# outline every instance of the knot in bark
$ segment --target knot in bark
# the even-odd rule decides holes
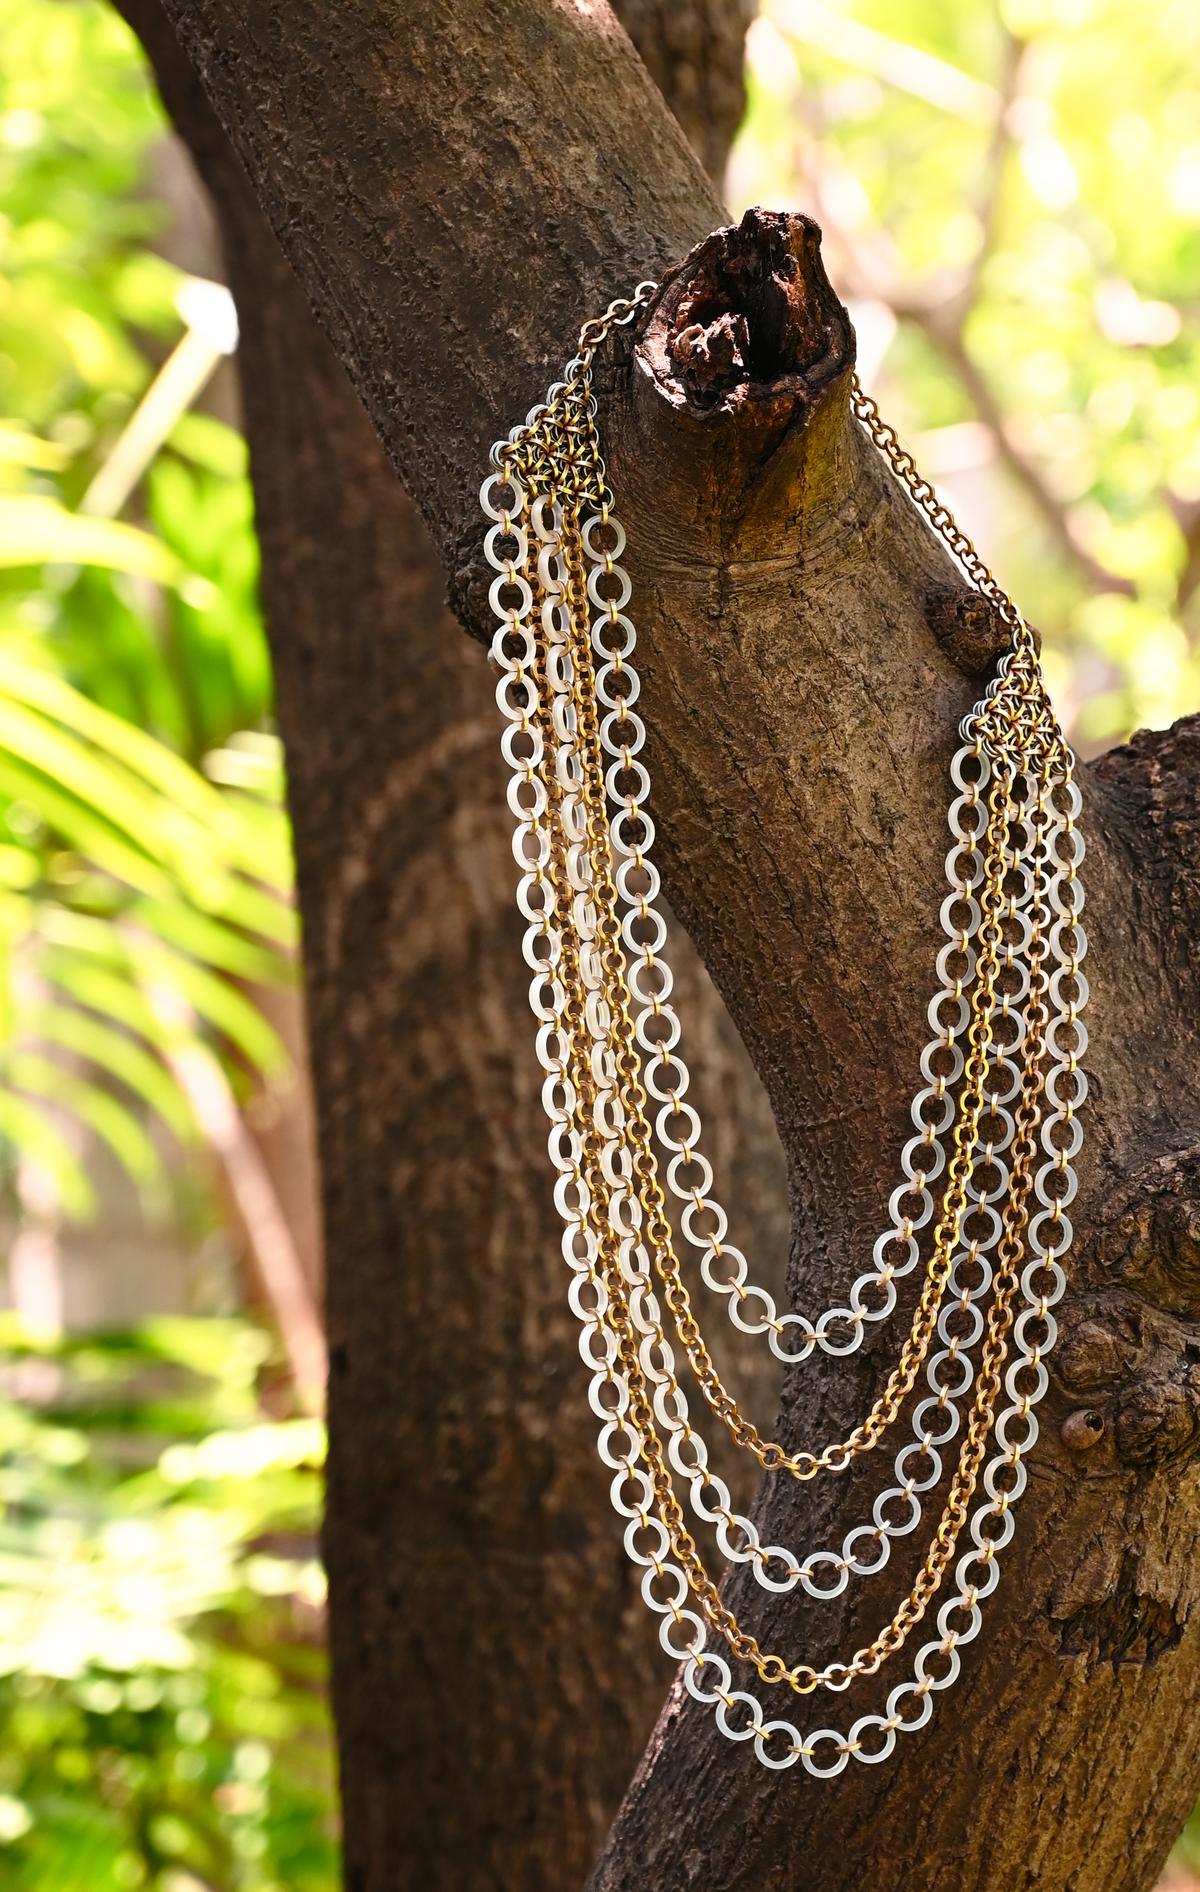
[[[1129,1469],[1148,1473],[1169,1464],[1177,1468],[1200,1457],[1200,1340],[1179,1321],[1116,1290],[1090,1300],[1078,1316],[1065,1315],[1055,1374],[1072,1407],[1061,1427],[1062,1444],[1074,1455],[1089,1453],[1089,1470]]]
[[[809,400],[854,358],[854,338],[847,314],[831,288],[821,260],[819,227],[804,215],[751,209],[737,226],[720,229],[704,240],[667,278],[646,338],[658,370],[694,410],[706,411],[721,403],[732,409],[747,400],[780,395],[789,405]]]
[[[947,655],[966,676],[981,676],[1011,647],[1012,632],[989,599],[964,586],[938,587],[930,593],[926,603],[926,615],[930,630]],[[1040,634],[1034,631],[1034,639],[1040,651]]]

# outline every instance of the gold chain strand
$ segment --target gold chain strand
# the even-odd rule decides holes
[[[967,1441],[936,1542],[916,1587],[891,1623],[871,1647],[836,1672],[845,1676],[873,1672],[883,1658],[897,1649],[924,1612],[954,1552],[975,1485],[991,1425],[1005,1351],[1004,1338],[1011,1323],[1010,1303],[1017,1279],[1010,1269],[999,1280],[984,1356],[985,1368],[972,1413]],[[977,1139],[990,1037],[989,1011],[973,1025],[970,1103],[969,1115],[960,1132],[938,1247],[951,1251],[965,1199],[965,1185],[972,1172],[971,1152]],[[999,942],[998,916],[1003,904],[1001,890],[1004,854],[1002,836],[1008,812],[1008,782],[1002,777],[997,780],[990,801],[987,910],[990,918],[984,934],[986,959],[981,959],[983,985],[993,1000]],[[810,1688],[814,1672],[807,1664],[789,1670],[780,1658],[760,1653],[752,1658],[765,1680],[786,1680]],[[748,1649],[750,1640],[723,1614],[717,1625],[739,1654]],[[690,1573],[703,1601],[709,1601],[713,1593],[698,1561]],[[587,656],[578,638],[572,648],[579,663],[575,686],[582,694]],[[1026,1039],[1034,1071],[1042,1053],[1035,1035]],[[1023,1173],[1014,1177],[1021,1202],[1027,1196],[1031,1178]],[[580,729],[591,750],[592,721],[585,711],[580,717]],[[589,774],[595,769],[593,752],[584,767]],[[930,1317],[924,1337],[926,1347],[934,1322]],[[661,1216],[661,1195],[659,1191],[659,1214],[669,1239],[669,1227]],[[610,933],[609,950],[620,950]],[[595,823],[589,817],[589,832],[595,837]],[[607,845],[597,840],[597,854]],[[915,1349],[918,1365],[924,1351]],[[694,1555],[689,1539],[688,1562]],[[630,1102],[628,1085],[622,1095]],[[631,1061],[636,1075],[636,1053]],[[652,1222],[650,1235],[658,1233]],[[573,532],[566,542],[573,546]],[[939,1286],[944,1290],[944,1271]],[[623,994],[621,1006],[627,1017]],[[646,1132],[644,1116],[640,1128]],[[661,1465],[661,1453],[654,1456]]]
[[[752,1660],[765,1681],[786,1681],[803,1693],[817,1680],[872,1672],[900,1646],[929,1603],[951,1558],[967,1512],[991,1424],[1015,1278],[1002,1276],[992,1311],[981,1379],[961,1460],[939,1532],[918,1582],[885,1631],[849,1665],[840,1665],[820,1676],[807,1664],[788,1668],[780,1657],[763,1653],[723,1606],[682,1519],[667,1472],[630,1325],[627,1301],[609,1233],[600,1241],[618,1341],[624,1357],[634,1414],[643,1432],[644,1451],[658,1498],[658,1509],[675,1553],[684,1563],[694,1595],[735,1652]],[[988,906],[992,926],[985,937],[989,989],[994,989],[999,934],[996,916],[1001,904],[998,883],[1004,865],[999,833],[1008,810],[1007,782],[1001,777],[990,799],[988,885],[996,891]],[[951,1179],[944,1237],[953,1240],[964,1201],[963,1180],[971,1172],[967,1150],[977,1137],[982,1098],[981,1084],[973,1087],[970,1127],[959,1141],[960,1166]],[[980,1080],[986,1072],[990,1024],[975,1030],[972,1047]],[[573,1069],[580,1099],[595,1101],[586,1060],[577,1050]],[[602,1171],[593,1133],[587,1140],[589,1180],[594,1194],[602,1191]],[[584,778],[594,769],[593,715],[580,715],[579,728],[589,752]],[[581,667],[572,670],[578,707],[586,660],[577,636],[571,650]],[[589,833],[598,856],[607,861],[607,842],[596,834],[593,814],[589,812]],[[564,535],[565,563],[571,572],[575,533],[573,527]],[[1027,1056],[1035,1067],[1041,1051],[1036,1038],[1029,1038]],[[578,625],[578,599],[568,608],[572,630]],[[610,933],[609,950],[620,947]],[[568,1016],[579,1019],[578,1004]]]
[[[980,593],[992,604],[1012,634],[1013,649],[1003,689],[991,700],[990,711],[977,726],[1001,749],[1008,734],[1019,737],[1019,751],[1033,761],[1063,764],[1070,755],[1048,697],[1032,633],[1020,609],[1002,587],[948,507],[940,501],[931,482],[926,479],[855,373],[852,380],[851,407],[901,484],[940,535]]]
[[[1045,984],[1043,966],[1045,947],[1040,920],[1042,908],[1039,902],[1031,940],[1031,997],[1026,1009],[1026,1037],[1022,1052],[1022,1102],[1018,1109],[1011,1192],[1005,1207],[1000,1257],[974,1401],[968,1420],[967,1434],[934,1541],[914,1585],[888,1625],[846,1664],[831,1663],[822,1673],[820,1680],[841,1687],[855,1676],[875,1673],[887,1658],[898,1651],[925,1614],[954,1555],[978,1481],[981,1464],[995,1420],[995,1409],[1014,1316],[1013,1304],[1023,1252],[1020,1236],[1027,1218],[1038,1115],[1037,1100],[1042,1084],[1045,1014],[1039,998]]]
[[[1007,788],[998,776],[990,802],[984,942],[972,1006],[970,1080],[955,1135],[956,1148],[926,1284],[901,1361],[867,1419],[846,1439],[815,1453],[789,1454],[775,1441],[764,1441],[723,1385],[702,1338],[680,1270],[661,1189],[626,1000],[613,1001],[622,1035],[621,1067],[626,1082],[622,1094],[630,1122],[641,1199],[666,1300],[694,1374],[707,1401],[738,1444],[751,1451],[765,1469],[782,1469],[805,1481],[823,1470],[842,1470],[853,1455],[873,1449],[897,1417],[928,1352],[943,1297],[968,1184],[972,1176],[994,1010],[1004,861],[1003,835],[1007,817]],[[588,737],[587,769],[598,814],[588,833],[595,840],[603,825],[603,767],[599,759],[590,646],[585,627],[574,644],[581,731]],[[617,897],[606,855],[598,877],[603,892],[610,991],[625,991],[625,963],[613,914]],[[573,607],[586,611],[579,583],[568,552]]]
[[[1006,805],[997,788],[996,794],[992,800],[992,830],[995,827],[998,819]],[[980,1050],[986,1054],[986,1043],[989,1034],[984,1026],[984,1031],[975,1033],[975,1051],[979,1057]],[[943,1568],[944,1566],[944,1559],[954,1544],[954,1534],[947,1536],[943,1532]],[[904,1640],[899,1633],[899,1625],[895,1622],[891,1627],[891,1637],[899,1647],[899,1640]],[[963,1176],[969,1174],[969,1164],[965,1161],[960,1167],[960,1173],[953,1179],[959,1184]],[[994,845],[990,859],[990,864],[996,873],[997,861],[997,849]],[[958,1222],[958,1215],[954,1215],[954,1219],[950,1225],[950,1234],[956,1230],[956,1222]],[[977,1118],[979,1118],[979,1109],[975,1109],[975,1124],[973,1124],[973,1131],[977,1130]],[[956,1209],[962,1209],[962,1190],[960,1190],[960,1199],[956,1205]],[[581,726],[586,734],[591,734],[584,722]],[[568,543],[574,543],[574,531],[568,538]],[[981,1068],[986,1072],[986,1057]],[[963,1139],[960,1139],[960,1154],[962,1154]],[[579,654],[579,647],[575,647],[575,653]],[[572,611],[572,619],[575,619],[575,611]],[[570,569],[570,558],[568,558],[568,569]],[[708,1585],[704,1585],[704,1589],[708,1589]],[[661,1464],[661,1457],[659,1457],[659,1464]],[[769,1666],[768,1673],[772,1673]],[[778,1665],[778,1659],[776,1659],[776,1665]],[[643,1121],[642,1128],[645,1128]]]
[[[824,1468],[839,1468],[848,1462],[848,1454],[855,1449],[869,1449],[879,1439],[905,1392],[905,1383],[898,1381],[891,1388],[881,1410],[874,1411],[865,1427],[857,1428],[853,1441],[829,1447],[829,1455],[813,1455],[809,1453],[790,1458],[777,1444],[763,1444],[751,1430],[740,1427],[736,1413],[730,1413],[708,1381],[706,1370],[694,1356],[698,1335],[689,1305],[676,1287],[668,1296],[681,1340],[689,1347],[689,1359],[698,1373],[711,1405],[736,1428],[737,1442],[755,1451],[760,1463],[770,1470],[784,1468],[799,1478],[809,1478]],[[975,1024],[977,1028],[985,1006],[989,1013],[994,1007],[994,993],[989,991],[975,1002]],[[924,1351],[918,1333],[908,1363],[914,1371],[920,1364]],[[597,627],[620,622],[616,604],[608,600],[608,619],[600,619]],[[876,1286],[887,1289],[894,1269],[889,1266],[876,1273]],[[636,818],[641,813],[635,796],[625,799],[626,814]],[[610,551],[604,554],[604,576],[611,577],[616,574]],[[624,664],[618,649],[611,659],[611,668],[620,675]],[[621,747],[621,763],[626,771],[633,767],[627,746]],[[608,526],[608,505],[601,505],[598,520],[602,526]],[[1000,899],[991,883],[986,890],[991,907]],[[684,1144],[680,1152],[688,1163],[693,1159],[693,1149]],[[653,966],[653,952],[644,952],[644,963],[648,970]],[[670,1229],[662,1228],[664,1247],[670,1246]],[[641,871],[645,864],[639,851],[633,857]],[[656,1016],[662,1016],[656,996],[651,1003]],[[914,1189],[925,1181],[924,1175],[914,1180]],[[600,802],[604,803],[604,786],[600,780]],[[780,1330],[780,1322],[768,1320],[768,1325]],[[705,1206],[697,1191],[697,1207]],[[933,1318],[937,1313],[937,1305],[933,1305]],[[995,918],[991,909],[988,918]],[[963,995],[961,986],[956,995]]]
[[[740,1658],[754,1662],[765,1679],[772,1678],[772,1658],[763,1655],[755,1639],[745,1633],[721,1600],[685,1524],[664,1458],[637,1346],[624,1283],[609,1224],[601,1225],[589,1209],[589,1220],[596,1239],[609,1300],[609,1324],[620,1352],[633,1417],[641,1435],[639,1454],[646,1463],[655,1493],[657,1512],[667,1532],[671,1547],[684,1569],[692,1592],[709,1620]],[[578,993],[563,1012],[572,1040],[572,1070],[580,1116],[585,1126],[596,1097]],[[603,1198],[605,1184],[594,1129],[584,1137],[585,1175],[592,1201]],[[561,812],[562,796],[558,773],[548,765],[543,768],[543,780],[556,786],[549,790],[551,807]],[[562,964],[564,985],[572,989],[577,962],[573,947],[567,947]],[[540,716],[544,739],[554,740],[552,718]],[[816,1672],[808,1669],[808,1690],[816,1683]],[[559,914],[566,919],[565,905],[560,892]],[[544,657],[534,673],[544,678]],[[554,852],[562,859],[561,836]],[[571,938],[571,927],[564,926],[564,939]],[[773,1666],[784,1667],[778,1657]]]
[[[931,1551],[910,1593],[890,1623],[867,1648],[858,1652],[844,1671],[848,1674],[874,1673],[888,1655],[895,1653],[926,1611],[950,1563],[966,1519],[993,1424],[1014,1313],[1012,1305],[1024,1252],[1021,1238],[1028,1215],[1028,1199],[1033,1184],[1032,1165],[1036,1150],[1035,1134],[1040,1117],[1037,1101],[1041,1091],[1046,1015],[1042,1004],[1044,948],[1040,927],[1035,927],[1031,964],[1031,1001],[1026,1010],[1026,1037],[1022,1055],[1021,1102],[1016,1113],[1017,1135],[1013,1143],[1012,1185],[1006,1204],[994,1293],[966,1440]]]
[[[613,879],[605,816],[603,769],[600,759],[590,639],[581,564],[572,533],[568,560],[577,700],[581,733],[586,739],[585,772],[589,790],[588,830],[597,876],[597,894],[601,910],[602,956],[608,977],[621,1086],[621,1099],[628,1126],[638,1195],[657,1272],[682,1345],[705,1398],[735,1440],[761,1458],[770,1448],[725,1388],[704,1343],[681,1278],[646,1112],[640,1060],[629,1013],[626,965],[616,918],[617,892]]]
[[[967,572],[976,588],[993,604],[1013,634],[1017,647],[1031,646],[1031,636],[1021,612],[981,558],[969,536],[961,530],[948,507],[938,501],[934,486],[921,475],[912,456],[902,445],[894,429],[882,417],[875,400],[865,391],[856,372],[852,381],[851,401],[853,410],[898,479],[905,487]]]

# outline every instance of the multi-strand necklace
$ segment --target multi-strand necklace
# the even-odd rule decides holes
[[[839,1305],[818,1314],[779,1310],[728,1238],[682,1056],[656,866],[624,546],[601,453],[590,373],[597,348],[648,303],[657,285],[646,283],[585,326],[564,378],[493,453],[482,491],[498,684],[524,939],[568,1284],[613,1501],[663,1647],[725,1735],[777,1770],[797,1763],[821,1778],[890,1756],[899,1734],[923,1727],[980,1627],[1025,1485],[1061,1297],[1086,1089],[1080,811],[1073,757],[1052,714],[1031,630],[855,380],[854,413],[1012,635],[993,684],[960,726],[934,997],[898,1182],[867,1266]],[[921,1288],[895,1365],[867,1415],[847,1437],[797,1452],[761,1434],[722,1382],[695,1314],[693,1270],[743,1333],[761,1336],[787,1365],[857,1350],[869,1328],[895,1316],[899,1281],[922,1270]],[[711,1532],[723,1558],[747,1566],[765,1590],[829,1600],[888,1565],[893,1543],[920,1527],[925,1500],[950,1477],[925,1560],[887,1625],[849,1660],[820,1664],[764,1648],[725,1604],[696,1537]],[[835,1547],[766,1544],[713,1469],[677,1369],[681,1358],[714,1417],[767,1473],[807,1481],[843,1469],[899,1428],[893,1480]],[[882,1707],[832,1728],[804,1697],[847,1691],[891,1661],[932,1611],[934,1626]]]

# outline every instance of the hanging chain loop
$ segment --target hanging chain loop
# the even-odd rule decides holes
[[[854,376],[851,408],[900,484],[1010,632],[1010,646],[989,689],[964,720],[955,759],[941,944],[912,1120],[885,1226],[845,1302],[815,1316],[778,1308],[729,1239],[682,1053],[654,848],[624,541],[602,454],[590,372],[598,349],[651,303],[657,286],[647,281],[584,326],[563,378],[493,452],[481,493],[496,626],[493,644],[530,984],[569,1290],[614,1504],[664,1647],[729,1739],[749,1742],[768,1769],[802,1764],[818,1779],[891,1754],[898,1734],[925,1725],[936,1692],[953,1684],[1012,1531],[1055,1339],[1086,1090],[1080,808],[1072,755],[1053,712],[1030,627]],[[897,1317],[904,1278],[922,1272],[895,1364],[865,1418],[844,1438],[797,1450],[764,1436],[723,1381],[701,1328],[682,1250],[698,1258],[699,1284],[788,1365],[856,1351],[871,1326]],[[711,1527],[721,1556],[747,1565],[762,1588],[828,1599],[883,1569],[946,1478],[939,1516],[909,1589],[880,1629],[849,1661],[792,1660],[764,1647],[725,1601],[694,1530]],[[718,1422],[765,1470],[803,1481],[841,1472],[901,1427],[893,1480],[837,1548],[767,1545],[712,1468],[684,1386],[689,1377]],[[846,1733],[766,1719],[759,1695],[734,1686],[730,1658],[794,1697],[846,1689],[898,1655],[950,1580],[932,1636],[881,1712],[861,1716]]]

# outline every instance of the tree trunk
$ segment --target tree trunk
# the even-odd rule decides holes
[[[852,332],[822,273],[813,225],[760,213],[702,243],[675,272],[602,390],[607,456],[627,529],[665,878],[767,1085],[791,1167],[793,1293],[818,1304],[870,1243],[904,1128],[937,924],[949,752],[999,640],[996,627],[850,417]],[[1081,771],[1087,807],[1092,1056],[1071,1292],[1024,1514],[983,1636],[966,1650],[960,1684],[884,1769],[852,1768],[828,1785],[764,1774],[691,1703],[672,1695],[593,1877],[596,1888],[956,1888],[963,1892],[1134,1892],[1151,1884],[1200,1779],[1193,1718],[1200,1620],[1193,1608],[1200,1341],[1200,1107],[1195,1092],[1200,905],[1200,723],[1193,719]],[[303,0],[283,10],[265,0],[166,0],[259,196],[440,547],[462,615],[478,634],[484,613],[475,496],[490,440],[537,399],[570,350],[577,319],[690,249],[719,215],[694,159],[599,0],[449,0],[428,15],[377,0],[343,0],[334,41],[328,8]],[[791,1446],[840,1435],[865,1408],[884,1368],[877,1347],[787,1379],[778,1435]],[[853,1648],[881,1611],[873,1593],[816,1610],[750,1596],[735,1579],[729,1593],[752,1627],[792,1650]],[[767,1480],[758,1510],[774,1541],[809,1541],[862,1502],[871,1467],[818,1490]],[[624,1653],[611,1613],[593,1615],[566,1654],[581,1688]],[[487,1475],[519,1494],[520,1417],[497,1406]],[[338,1087],[393,1020],[369,1005],[348,1018]],[[371,681],[338,677],[339,652],[315,650],[306,686],[308,707]],[[387,1416],[334,1444],[337,1476],[387,1428]],[[466,1733],[475,1704],[446,1689],[445,1712]],[[375,1728],[382,1769],[396,1765],[390,1721]],[[464,1745],[465,1800],[481,1784]]]
[[[520,1021],[527,1011],[491,677],[483,659],[447,618],[442,567],[249,189],[244,174],[156,0],[124,0],[153,61],[165,100],[213,195],[241,320],[240,362],[300,879],[311,1036],[321,1123],[333,1365],[329,1407],[334,1450],[326,1531],[348,1885],[393,1890],[401,1860],[406,1884],[537,1888],[581,1883],[661,1704],[663,1681],[654,1627],[613,1555],[611,1516],[589,1416],[575,1396],[574,1344],[546,1166],[540,1097]],[[699,1023],[697,1074],[741,1210],[782,1286],[788,1227],[782,1158],[765,1094],[698,960],[688,951],[681,966],[685,1002]],[[635,18],[688,132],[719,166],[740,113],[742,0],[660,8],[641,0]],[[585,1677],[568,1656],[581,1611],[626,1655],[617,1672],[597,1661]],[[733,1369],[761,1405],[778,1397],[778,1367],[756,1350]],[[473,1703],[469,1731],[444,1715],[447,1698]],[[721,1467],[751,1494],[745,1461]],[[353,1036],[373,1048],[347,1059]]]

